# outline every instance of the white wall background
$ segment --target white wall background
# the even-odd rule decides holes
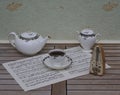
[[[85,28],[90,28],[92,29],[96,32],[94,33],[98,33],[102,34],[102,39],[105,40],[120,40],[120,0],[0,0],[0,40],[7,40],[7,37],[9,33],[13,31],[19,33],[27,31],[30,31],[37,32],[43,36],[49,35],[51,36],[53,40],[72,40],[76,39],[76,32],[74,32],[78,30],[80,31]]]

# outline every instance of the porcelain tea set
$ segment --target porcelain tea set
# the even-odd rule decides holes
[[[60,49],[52,49],[54,50],[50,50],[48,53],[48,56],[43,59],[43,64],[48,67],[52,69],[63,69],[69,67],[72,63],[72,59],[68,56],[64,50]]]
[[[91,49],[95,43],[96,43],[100,40],[101,36],[99,33],[95,34],[93,30],[89,29],[83,29],[81,32],[77,31],[78,35],[78,39],[82,47],[84,52],[91,52]]]
[[[20,52],[26,55],[35,55],[37,53],[43,48],[47,41],[50,37],[48,36],[44,38],[40,35],[34,32],[25,32],[19,35],[18,36],[15,32],[11,32],[8,37],[10,44],[14,47]]]
[[[42,48],[43,48],[50,37],[48,36],[44,38],[42,36],[35,32],[24,32],[19,35],[16,34],[18,33],[13,32],[9,33],[8,38],[8,39],[11,45],[15,48],[20,52],[26,55],[27,55],[31,56],[36,54],[42,50]],[[78,39],[80,43],[82,48],[83,48],[83,51],[91,52],[91,49],[95,43],[99,41],[98,37],[99,38],[100,38],[100,34],[95,34],[93,30],[89,29],[83,29],[81,32],[77,31],[78,35]],[[45,62],[46,60],[47,64],[46,62],[47,66],[49,65],[51,66],[51,68],[62,69],[68,66],[72,63],[71,59],[69,57],[65,56],[65,52],[62,51],[58,49],[59,50],[50,50],[49,54],[50,56],[51,57],[47,59],[49,59],[51,59],[52,57],[52,61],[51,63],[55,63],[55,61],[57,62],[63,60],[63,59],[67,59],[68,60],[69,58],[69,62],[66,62],[69,64],[58,67],[55,67],[51,65],[49,63],[49,61],[48,63],[46,58]],[[54,53],[56,53],[54,57],[53,57]],[[61,56],[61,54],[64,54],[64,56]],[[56,55],[56,54],[58,54],[57,58]],[[60,52],[58,53],[55,52]],[[54,59],[54,62],[53,61]]]

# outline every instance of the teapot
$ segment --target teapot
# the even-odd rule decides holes
[[[81,32],[77,31],[78,35],[78,39],[82,47],[85,51],[91,51],[91,49],[95,43],[99,41],[101,36],[99,33],[95,34],[93,30],[89,29],[83,29]]]
[[[20,52],[26,55],[33,55],[39,52],[44,46],[49,38],[49,36],[48,36],[44,38],[40,35],[34,32],[24,32],[19,35],[18,36],[15,32],[11,32],[10,34],[9,32],[8,39],[9,41],[12,46],[14,47]]]

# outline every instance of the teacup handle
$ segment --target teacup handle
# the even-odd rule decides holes
[[[102,34],[98,33],[95,35],[96,39],[96,43],[100,41],[101,39],[101,35]]]

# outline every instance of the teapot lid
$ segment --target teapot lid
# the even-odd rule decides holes
[[[82,30],[80,34],[82,35],[91,36],[95,36],[94,32],[92,31],[94,30],[89,29],[86,29]]]
[[[26,40],[33,40],[38,38],[39,36],[37,33],[33,32],[25,32],[21,34],[20,37],[21,39]]]

